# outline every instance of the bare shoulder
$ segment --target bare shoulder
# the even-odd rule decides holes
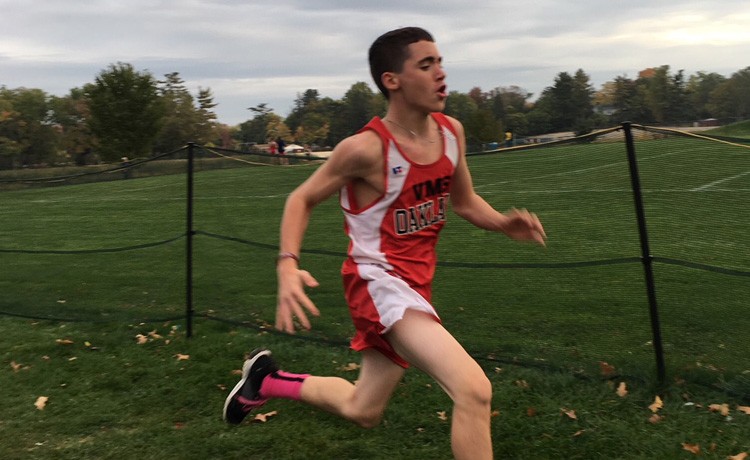
[[[383,147],[379,136],[371,130],[367,130],[344,139],[335,147],[327,163],[331,164],[331,167],[341,168],[354,174],[361,177],[368,174],[375,168],[378,168],[382,163],[382,151]]]
[[[464,129],[462,123],[458,120],[452,116],[444,115],[445,117],[453,127],[454,129],[459,135],[463,135]]]

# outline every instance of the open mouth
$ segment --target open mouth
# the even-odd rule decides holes
[[[439,87],[437,91],[439,96],[444,98],[447,97],[447,86],[445,85],[443,85]]]

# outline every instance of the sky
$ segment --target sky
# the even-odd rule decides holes
[[[37,88],[56,96],[66,96],[71,90],[91,82],[112,64],[127,63],[160,79],[167,73],[178,72],[193,95],[201,88],[210,88],[218,105],[214,109],[219,121],[233,126],[254,117],[249,108],[264,103],[279,115],[288,116],[297,97],[308,89],[316,89],[322,97],[340,99],[355,82],[367,82],[374,91],[367,64],[367,50],[374,39],[386,31],[405,26],[421,26],[432,33],[444,60],[448,89],[465,93],[477,86],[487,91],[500,87],[518,86],[537,97],[562,72],[586,71],[595,89],[619,76],[634,78],[645,68],[669,65],[673,73],[683,69],[687,76],[703,71],[729,75],[750,65],[750,3],[746,0],[627,0],[323,0],[0,0],[0,86]]]

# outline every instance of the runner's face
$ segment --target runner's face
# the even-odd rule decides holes
[[[409,45],[410,57],[405,61],[402,71],[398,75],[405,99],[416,107],[420,107],[427,112],[438,112],[444,109],[447,96],[447,88],[445,82],[446,75],[442,66],[442,59],[435,43],[427,41],[420,41]]]

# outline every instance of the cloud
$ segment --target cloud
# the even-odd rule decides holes
[[[340,98],[353,83],[370,80],[365,53],[373,39],[389,29],[415,24],[431,30],[445,58],[449,89],[465,92],[476,86],[486,89],[516,85],[538,95],[562,71],[586,70],[596,86],[623,74],[633,76],[646,67],[665,65],[691,73],[700,70],[729,74],[748,65],[737,60],[746,55],[750,41],[750,3],[735,0],[674,2],[663,0],[615,2],[540,0],[519,1],[391,0],[365,1],[339,0],[132,0],[126,2],[74,0],[36,0],[32,2],[0,1],[0,85],[34,87],[59,96],[94,80],[95,76],[114,62],[127,62],[160,78],[167,73],[178,72],[190,89],[212,88],[220,121],[235,125],[253,115],[245,109],[265,102],[283,116],[289,112],[297,95],[312,87],[325,97]]]

